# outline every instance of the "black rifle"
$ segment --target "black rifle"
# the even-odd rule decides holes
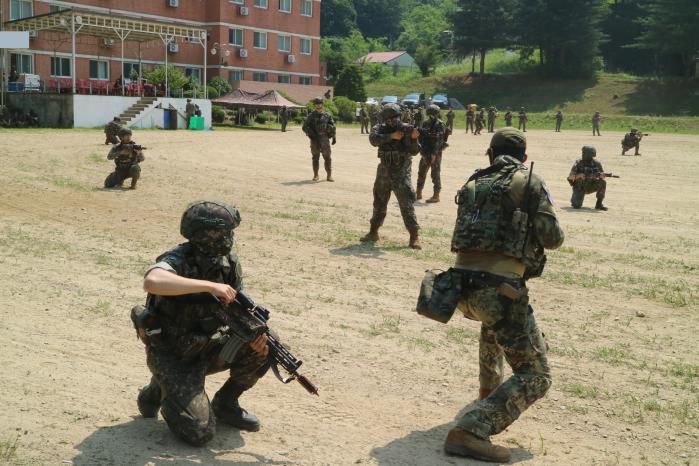
[[[602,173],[605,177],[612,178],[620,178],[620,176],[612,174],[613,173]]]

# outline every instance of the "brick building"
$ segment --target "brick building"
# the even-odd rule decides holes
[[[78,0],[70,1],[48,0],[1,0],[4,28],[11,29],[12,21],[60,12],[67,9],[92,15],[142,22],[144,28],[149,24],[169,25],[207,32],[204,40],[179,36],[170,38],[168,44],[155,35],[152,39],[129,40],[137,35],[125,36],[123,52],[119,33],[96,35],[78,31],[75,37],[75,78],[72,67],[73,47],[71,33],[56,29],[41,30],[30,36],[30,50],[9,50],[9,64],[19,74],[26,73],[39,75],[43,81],[61,79],[89,80],[93,82],[114,82],[121,76],[128,80],[131,76],[167,62],[199,80],[219,76],[242,88],[250,81],[266,81],[272,89],[278,84],[293,97],[294,89],[300,86],[316,87],[318,93],[326,91],[324,78],[319,56],[320,12],[321,2],[317,0]],[[299,89],[299,95],[308,95],[309,88]]]

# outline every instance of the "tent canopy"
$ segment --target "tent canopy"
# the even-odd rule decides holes
[[[228,107],[237,108],[241,107],[246,108],[279,109],[285,106],[289,109],[302,109],[306,107],[297,104],[287,99],[274,89],[261,94],[252,93],[237,89],[232,92],[220,98],[212,100],[212,104]]]

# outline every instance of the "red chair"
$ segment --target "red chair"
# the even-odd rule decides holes
[[[109,82],[104,80],[96,80],[98,81],[93,81],[93,92],[102,95],[108,95],[109,93]]]
[[[77,81],[76,88],[76,92],[80,94],[91,94],[92,87],[90,81],[86,79],[80,79]]]

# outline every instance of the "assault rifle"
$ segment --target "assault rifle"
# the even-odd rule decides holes
[[[612,174],[613,173],[603,173],[601,174],[608,178],[620,178],[620,176]]]

